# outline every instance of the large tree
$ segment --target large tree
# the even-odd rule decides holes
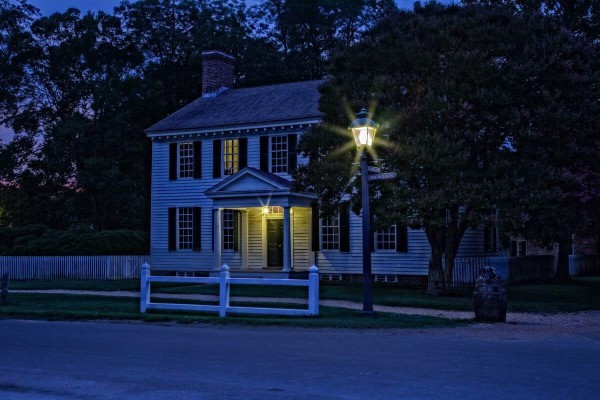
[[[358,44],[341,53],[332,64],[330,81],[323,89],[321,107],[326,115],[324,125],[306,136],[301,146],[311,157],[310,165],[299,170],[299,179],[305,187],[321,193],[327,210],[349,198],[360,208],[350,166],[355,152],[348,136],[339,134],[349,121],[348,111],[368,105],[382,125],[380,141],[372,157],[383,160],[382,167],[398,173],[396,181],[373,184],[375,223],[379,228],[400,220],[424,229],[432,250],[429,272],[429,281],[447,282],[451,280],[455,256],[465,231],[481,223],[495,223],[494,207],[510,221],[510,226],[527,225],[526,217],[542,206],[566,216],[551,221],[574,226],[581,223],[581,191],[592,192],[582,186],[580,172],[588,168],[591,174],[596,173],[598,153],[597,78],[594,50],[586,40],[566,30],[559,30],[553,20],[538,15],[524,18],[507,9],[491,7],[457,7],[430,3],[423,7],[417,5],[414,12],[399,13],[381,22]],[[567,197],[576,211],[562,212]],[[516,201],[522,193],[532,193],[525,201]],[[562,195],[550,201],[551,193]]]

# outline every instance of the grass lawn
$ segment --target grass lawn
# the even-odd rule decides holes
[[[540,312],[547,313],[592,310],[600,310],[600,277],[574,278],[570,283],[562,284],[549,283],[543,284],[515,285],[508,287],[508,310],[516,312]],[[468,297],[432,296],[425,294],[424,290],[392,287],[375,287],[373,291],[374,303],[379,305],[402,306],[465,311],[472,310],[472,299]],[[10,283],[10,289],[56,289],[113,291],[119,290],[132,291],[139,291],[139,280],[98,281],[77,281],[57,280],[55,281],[15,281]],[[297,287],[247,286],[232,286],[232,296],[264,297],[288,297],[305,298],[308,289]],[[362,302],[362,287],[321,284],[319,298]],[[218,285],[179,285],[154,283],[153,293],[218,294]]]
[[[254,316],[231,316],[227,318],[221,318],[211,313],[196,313],[152,311],[146,314],[139,314],[139,300],[134,298],[125,298],[60,294],[32,294],[12,293],[9,299],[9,304],[0,306],[0,317],[10,317],[52,320],[136,320],[152,322],[231,324],[270,326],[287,326],[325,328],[405,328],[450,327],[463,325],[467,322],[452,321],[439,318],[378,313],[375,318],[363,317],[358,311],[329,307],[321,307],[319,317]],[[286,307],[297,307],[297,305],[278,305]]]

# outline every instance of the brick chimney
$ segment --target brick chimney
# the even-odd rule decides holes
[[[232,56],[222,52],[213,50],[211,51],[204,51],[202,54],[202,97],[208,97],[215,96],[224,90],[232,88],[234,81],[234,66],[235,58]]]

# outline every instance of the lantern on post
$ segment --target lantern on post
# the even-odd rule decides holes
[[[371,242],[370,238],[371,232],[368,181],[368,158],[367,151],[373,144],[379,125],[369,118],[367,110],[363,107],[348,128],[352,133],[359,151],[361,151],[361,188],[362,194],[361,198],[362,210],[363,252],[363,314],[373,315],[372,287],[371,258]]]

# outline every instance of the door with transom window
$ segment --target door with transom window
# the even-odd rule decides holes
[[[267,219],[267,267],[283,267],[283,219]]]

